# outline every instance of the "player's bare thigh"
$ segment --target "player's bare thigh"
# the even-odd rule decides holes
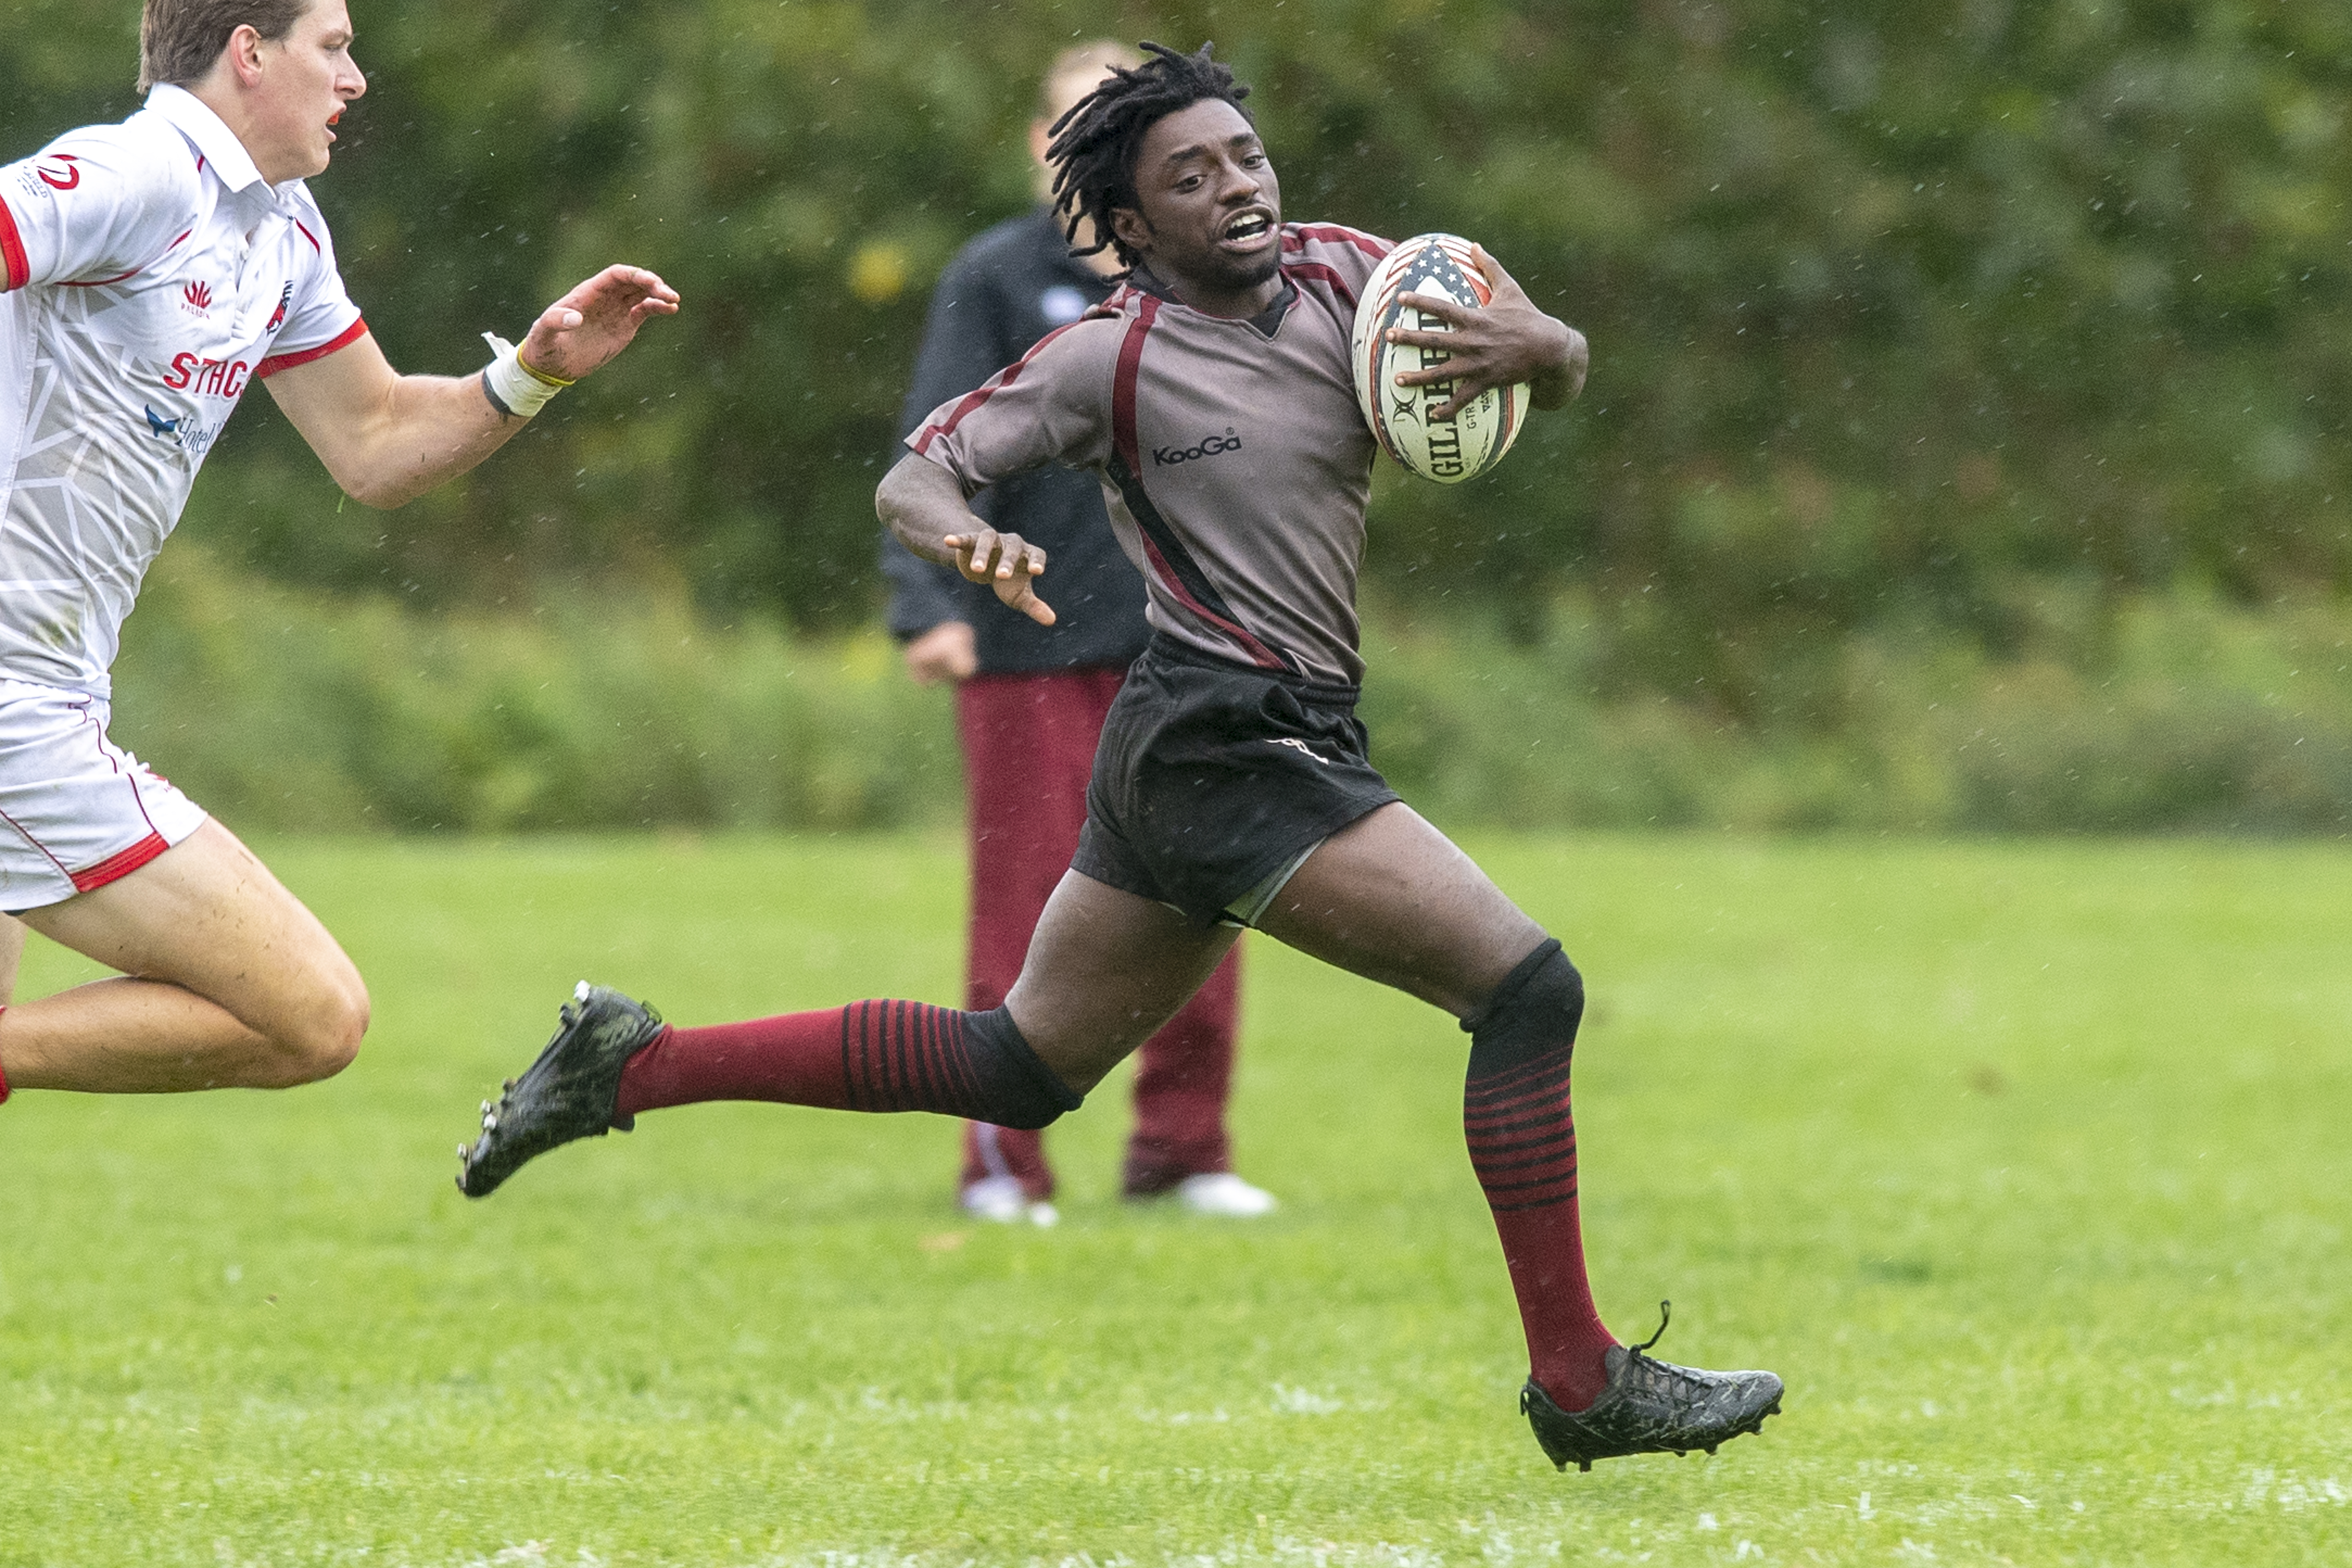
[[[282,1052],[301,1058],[307,1077],[326,1076],[355,1055],[369,1016],[366,990],[355,967],[324,927],[226,826],[208,819],[185,839],[127,877],[21,916],[23,924],[126,975],[173,984],[216,1005]]]
[[[1210,976],[1239,934],[1233,927],[1200,925],[1165,905],[1109,886],[1074,870],[1065,873],[1040,918],[1021,972],[1005,1004],[1033,1050],[1075,1090],[1085,1093],[1171,1017]]]
[[[1259,929],[1289,945],[1352,973],[1396,987],[1463,1018],[1477,1008],[1518,963],[1546,939],[1542,928],[1516,906],[1467,855],[1409,807],[1396,802],[1379,808],[1325,840],[1292,877],[1256,923]]]
[[[5,1007],[14,1000],[27,930],[22,921],[11,916],[0,914],[0,1007]]]

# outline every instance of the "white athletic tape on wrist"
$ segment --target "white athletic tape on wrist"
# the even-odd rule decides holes
[[[571,383],[536,371],[520,360],[517,347],[488,331],[481,335],[494,351],[494,359],[481,373],[481,385],[487,398],[503,416],[530,418]]]

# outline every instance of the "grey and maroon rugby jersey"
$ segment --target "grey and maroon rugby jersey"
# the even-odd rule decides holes
[[[1285,225],[1282,234],[1282,297],[1255,320],[1212,317],[1179,302],[1140,272],[1082,319],[1053,333],[978,389],[939,406],[906,444],[954,474],[968,496],[1007,477],[1054,461],[1098,473],[1119,543],[1147,581],[1150,621],[1157,630],[1207,655],[1323,682],[1355,686],[1362,675],[1355,601],[1374,442],[1358,408],[1349,367],[1349,338],[1359,291],[1391,244],[1337,225]],[[1040,593],[1053,603],[1051,559]]]

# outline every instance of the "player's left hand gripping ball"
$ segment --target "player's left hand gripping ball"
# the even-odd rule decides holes
[[[581,379],[619,353],[632,340],[642,324],[653,316],[677,313],[680,297],[653,271],[626,265],[614,265],[575,287],[546,310],[531,327],[521,349],[521,357],[535,370],[567,383]]]
[[[1581,340],[1574,331],[1533,306],[1518,285],[1480,247],[1456,236],[1429,233],[1402,241],[1384,258],[1365,287],[1351,333],[1351,363],[1360,408],[1381,447],[1411,471],[1441,483],[1459,483],[1492,468],[1514,444],[1531,403],[1551,407],[1573,395],[1581,378]]]

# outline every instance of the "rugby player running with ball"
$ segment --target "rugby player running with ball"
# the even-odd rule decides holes
[[[1043,551],[981,521],[965,503],[980,489],[1052,460],[1098,473],[1121,542],[1147,580],[1153,636],[1106,720],[1082,837],[1003,1007],[973,1013],[888,1000],[713,1027],[675,1028],[618,993],[583,984],[542,1055],[485,1115],[458,1184],[478,1197],[538,1152],[683,1102],[743,1098],[871,1111],[927,1110],[1014,1127],[1042,1127],[1067,1110],[1185,1003],[1246,927],[1444,1008],[1472,1036],[1464,1114],[1472,1161],[1491,1205],[1521,1310],[1532,1363],[1521,1403],[1548,1457],[1560,1466],[1642,1452],[1710,1450],[1776,1412],[1783,1387],[1771,1373],[1693,1371],[1619,1344],[1597,1318],[1579,1226],[1569,1063],[1584,1002],[1580,974],[1550,938],[1371,769],[1354,705],[1362,671],[1354,598],[1374,444],[1355,402],[1348,346],[1358,292],[1390,245],[1343,226],[1282,223],[1277,180],[1226,67],[1149,44],[1151,59],[1110,76],[1055,128],[1055,196],[1073,235],[1087,221],[1129,268],[1124,288],[976,390],[937,409],[877,490],[880,515],[909,550],[992,585],[1004,605],[1048,625]],[[1394,340],[1448,351],[1450,362],[1408,379],[1454,382],[1453,405],[1494,386],[1528,382],[1537,407],[1560,407],[1581,388],[1587,348],[1480,253],[1495,297],[1484,310],[1418,299],[1453,329]]]
[[[262,381],[345,492],[369,506],[394,507],[471,468],[513,436],[551,395],[617,354],[649,316],[675,311],[677,296],[652,272],[614,266],[570,291],[478,374],[448,379],[395,374],[344,290],[325,223],[303,180],[327,168],[336,120],[364,90],[344,0],[147,0],[142,22],[142,110],[121,123],[70,131],[33,157],[0,168],[0,1092],[40,1089],[121,1093],[290,1086],[331,1076],[356,1054],[369,1016],[362,981],[332,936],[229,831],[108,738],[109,668],[145,571],[177,521],[205,456],[247,386]],[[27,926],[122,974],[8,1007]]]
[[[907,636],[906,666],[918,680],[954,680],[967,802],[970,898],[964,1005],[982,1012],[1001,1003],[1018,975],[1032,935],[1084,828],[1087,791],[1102,724],[1129,666],[1150,639],[1144,584],[1118,544],[1094,475],[1049,464],[971,498],[974,511],[1046,547],[1054,558],[1057,625],[1003,613],[986,586],[964,580],[951,564],[916,558],[883,529],[884,571],[892,578],[891,630]],[[1047,68],[1031,132],[1041,205],[987,230],[951,259],[934,292],[900,429],[919,430],[942,398],[959,396],[1108,297],[1123,268],[1108,248],[1077,258],[1051,208],[1050,129],[1114,67],[1140,64],[1135,50],[1098,40],[1062,51]],[[1194,1212],[1244,1219],[1276,1208],[1275,1196],[1234,1173],[1226,1121],[1240,1014],[1238,946],[1175,1016],[1139,1047],[1132,1086],[1135,1117],[1121,1175],[1128,1200],[1166,1199]],[[1055,1176],[1040,1131],[965,1121],[959,1206],[983,1218],[1052,1223]]]

